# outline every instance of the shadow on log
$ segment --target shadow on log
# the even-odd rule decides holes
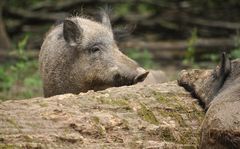
[[[186,147],[197,148],[199,141],[199,128],[203,118],[204,113],[194,98],[175,82],[147,86],[139,85],[126,87],[112,88],[103,91],[95,92],[91,91],[77,95],[70,94],[60,95],[45,99],[41,97],[27,100],[14,100],[0,103],[0,147],[27,148],[100,148],[104,147],[115,148],[179,148]]]

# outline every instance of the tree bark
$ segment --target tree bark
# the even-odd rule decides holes
[[[26,100],[17,100],[7,101],[0,103],[0,148],[6,148],[10,147],[15,148],[62,148],[66,149],[71,148],[197,148],[199,141],[199,128],[203,118],[204,112],[195,99],[174,81],[168,83],[152,85],[138,85],[126,87],[112,88],[98,92],[91,91],[77,95],[69,94],[61,95],[43,99],[42,97]]]
[[[2,16],[2,12],[4,3],[4,1],[0,1],[0,49],[5,49],[3,50],[8,49],[11,47],[10,40],[7,34],[4,24]]]

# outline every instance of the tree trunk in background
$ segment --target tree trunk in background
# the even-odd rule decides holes
[[[11,47],[10,40],[6,32],[6,30],[3,22],[2,15],[2,11],[4,3],[4,1],[0,1],[0,49],[9,49]]]

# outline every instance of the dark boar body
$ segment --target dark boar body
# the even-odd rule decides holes
[[[202,102],[205,106],[206,111],[206,115],[203,122],[201,130],[201,140],[200,149],[240,149],[240,59],[230,61],[225,53],[223,53],[221,59],[221,63],[213,70],[198,70],[182,71],[179,76],[178,83],[184,87],[189,91]]]

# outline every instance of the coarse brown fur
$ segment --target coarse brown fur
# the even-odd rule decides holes
[[[46,37],[42,45],[39,57],[39,63],[41,75],[43,82],[44,96],[47,97],[60,94],[68,93],[72,93],[76,94],[81,92],[85,92],[89,90],[101,90],[109,87],[116,86],[131,85],[144,80],[148,74],[148,72],[138,66],[138,64],[119,51],[118,47],[115,42],[109,18],[103,11],[102,13],[102,21],[101,23],[77,16],[65,19],[62,23],[51,28]]]
[[[189,91],[193,93],[205,106],[207,110],[205,118],[202,125],[201,132],[201,143],[200,148],[203,149],[207,148],[212,149],[229,149],[227,148],[235,149],[240,148],[240,84],[240,59],[229,61],[226,55],[223,53],[221,64],[214,70],[198,70],[182,71],[178,80],[179,84],[185,87]]]

